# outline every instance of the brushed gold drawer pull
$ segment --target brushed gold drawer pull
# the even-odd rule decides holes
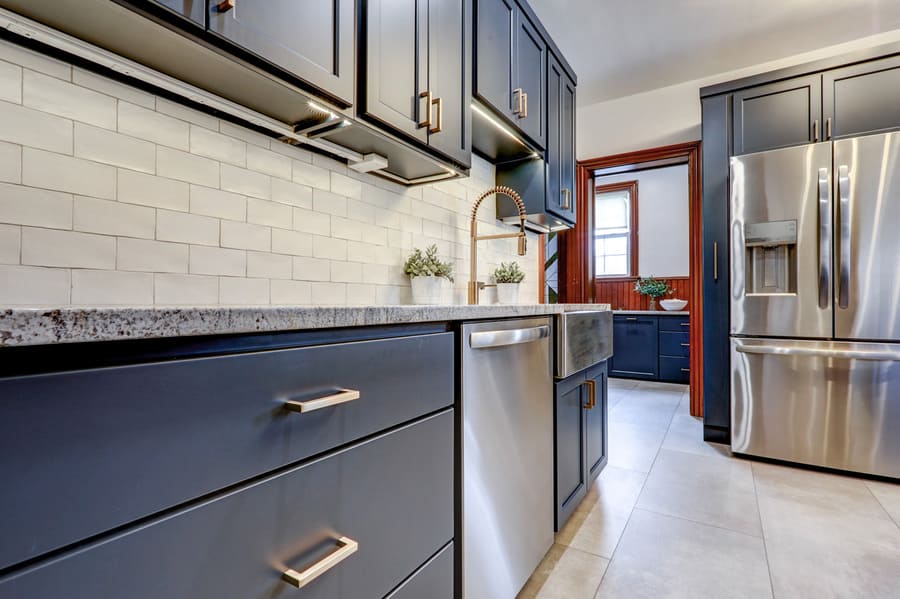
[[[690,372],[690,369],[688,368],[681,368],[681,371],[684,372]]]
[[[290,569],[285,570],[282,574],[282,579],[286,582],[298,588],[302,588],[337,565],[358,550],[358,542],[347,537],[341,537],[336,540],[337,549],[300,572]]]
[[[636,321],[639,319],[636,317],[626,317],[625,320],[628,321]]]
[[[681,343],[680,345],[683,347],[688,347],[691,345],[688,343]]]
[[[596,381],[588,379],[581,384],[588,386],[589,399],[587,404],[582,407],[588,409],[592,409],[596,406],[597,394],[597,390]]]
[[[236,0],[223,0],[217,4],[217,8],[218,12],[227,12],[235,7]]]
[[[680,322],[680,326],[685,327],[689,327],[690,325],[690,323],[686,323],[682,322],[681,324]]]
[[[514,101],[516,106],[512,113],[521,118],[523,111],[523,92],[522,88],[517,88],[513,90]]]
[[[442,132],[443,114],[443,107],[442,98],[435,98],[431,103],[431,105],[436,106],[437,111],[436,122],[436,126],[429,129],[429,133],[434,134]]]
[[[430,128],[432,124],[431,116],[432,112],[432,94],[430,90],[419,93],[419,99],[425,99],[425,110],[428,116],[423,120],[418,122],[417,125],[420,128]]]
[[[338,392],[323,397],[301,401],[293,400],[285,401],[284,405],[286,409],[303,413],[312,411],[356,400],[360,398],[360,393],[358,390],[346,389],[339,389]]]
[[[524,90],[521,94],[523,100],[522,104],[523,108],[519,118],[527,118],[528,114],[528,94]]]

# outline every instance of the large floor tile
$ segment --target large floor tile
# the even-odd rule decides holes
[[[667,430],[677,407],[677,401],[671,401],[667,404],[656,398],[648,398],[640,399],[630,398],[626,401],[621,401],[609,411],[609,426],[613,427],[621,423],[639,425],[648,428],[659,429],[663,431]]]
[[[605,558],[611,558],[630,516],[630,510],[622,511],[595,504],[589,504],[590,510],[576,510],[562,529],[556,536],[556,543],[570,547]]]
[[[615,388],[620,389],[633,389],[637,387],[640,381],[632,379],[610,377],[607,379],[608,387],[611,389]]]
[[[735,460],[725,460],[676,451],[662,449],[659,453],[637,503],[637,507],[658,513],[674,516],[755,536],[762,536],[752,472],[749,464]]]
[[[609,422],[608,465],[647,473],[650,469],[665,435],[665,429],[643,427],[639,425],[620,422]]]
[[[553,546],[519,594],[517,599],[592,599],[608,565],[608,560],[591,554],[557,544]]]
[[[689,415],[686,403],[683,399],[674,415],[662,445],[663,449],[674,450],[712,457],[727,458],[731,457],[730,448],[726,445],[703,441],[703,423],[702,418],[696,418]]]
[[[900,527],[900,483],[890,483],[871,481],[866,481],[867,486],[882,506]]]
[[[772,596],[762,539],[681,519],[635,509],[597,593],[597,599],[656,599],[737,598],[758,599]]]
[[[674,383],[651,381],[640,381],[636,387],[641,390],[670,392],[676,394],[682,394],[688,389],[688,385]]]
[[[630,512],[636,503],[648,474],[633,470],[607,465],[589,490],[587,495],[579,507],[598,505],[621,512]]]

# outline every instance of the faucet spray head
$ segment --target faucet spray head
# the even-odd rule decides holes
[[[518,256],[525,256],[526,254],[527,239],[524,233],[520,233],[520,235],[518,238]]]

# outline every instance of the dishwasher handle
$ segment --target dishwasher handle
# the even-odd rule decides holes
[[[550,329],[549,325],[542,325],[542,326],[518,329],[488,331],[476,332],[470,334],[470,347],[474,349],[478,349],[523,344],[550,337]]]

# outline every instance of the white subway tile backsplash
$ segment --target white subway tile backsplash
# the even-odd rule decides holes
[[[223,220],[220,224],[221,230],[221,247],[252,250],[263,251],[269,251],[271,248],[271,229],[266,226],[234,221]]]
[[[0,61],[0,99],[14,103],[21,103],[22,93],[21,95],[22,85],[22,67],[6,62]]]
[[[0,284],[11,281],[23,289],[0,285],[0,303],[27,305],[66,304],[248,305],[261,304],[393,304],[410,302],[410,285],[401,268],[412,248],[436,244],[441,255],[456,267],[453,301],[464,301],[467,272],[469,210],[480,192],[493,184],[493,167],[475,157],[471,179],[407,188],[387,180],[350,170],[342,163],[107,78],[0,42],[0,265]],[[500,239],[480,244],[482,277],[501,261],[519,260],[529,281],[537,281],[537,251],[524,260],[515,256],[515,243]],[[487,199],[478,215],[482,233],[509,232],[495,223],[493,198]],[[536,285],[523,286],[523,301],[536,301]]]
[[[116,193],[116,168],[90,161],[25,147],[23,151],[22,183],[26,185],[114,200]]]
[[[293,161],[293,181],[300,184],[319,189],[326,190],[330,190],[330,172],[320,167],[298,161]]]
[[[186,213],[163,210],[159,209],[157,213],[156,230],[156,239],[162,241],[170,241],[212,246],[218,246],[220,239],[219,219]]]
[[[187,273],[189,265],[189,246],[185,244],[126,238],[118,238],[117,243],[117,269],[123,271],[135,271],[165,273]]]
[[[311,302],[316,305],[343,305],[347,303],[347,286],[343,283],[333,283],[315,282],[311,284]]]
[[[152,239],[155,233],[156,221],[156,212],[152,208],[99,199],[80,196],[75,196],[74,201],[73,227],[76,231]]]
[[[0,264],[18,264],[20,260],[21,234],[21,228],[17,226],[0,224]]]
[[[246,275],[246,252],[240,250],[201,246],[190,246],[190,261],[189,272],[195,274],[238,276],[242,277]]]
[[[218,162],[186,152],[166,147],[158,146],[156,156],[156,165],[157,173],[161,176],[209,187],[219,187],[220,179],[220,166]]]
[[[155,100],[154,96],[141,90],[78,67],[74,67],[72,80],[75,84],[151,109],[155,108]]]
[[[190,212],[197,214],[235,221],[245,221],[247,216],[247,198],[242,195],[201,186],[191,185],[190,190]]]
[[[116,270],[116,238],[108,236],[58,230],[28,227],[22,227],[22,237],[21,260],[23,265],[65,267],[72,268],[91,268],[107,270]]]
[[[304,257],[293,257],[293,273],[292,278],[296,280],[313,281],[331,281],[331,261],[323,259]]]
[[[2,142],[0,142],[0,181],[4,182],[17,183],[21,183],[21,163],[22,149],[19,145]]]
[[[101,306],[108,305],[153,305],[153,275],[149,273],[126,272],[99,270],[83,270],[77,269],[72,271],[72,297],[71,301],[73,305]]]
[[[254,145],[248,145],[246,148],[246,165],[248,169],[282,179],[290,181],[292,177],[292,160],[288,157],[277,153],[265,148]]]
[[[226,164],[221,164],[221,189],[246,195],[266,199],[270,199],[272,190],[271,179],[269,176],[242,168],[233,166]]]
[[[50,228],[72,229],[72,222],[73,199],[71,194],[11,184],[0,183],[0,222]]]
[[[292,257],[290,256],[265,252],[259,252],[249,251],[247,254],[247,276],[271,279],[292,279]]]
[[[308,305],[312,303],[311,294],[311,283],[305,281],[279,280],[274,279],[270,281],[270,300],[273,305]]]
[[[72,121],[36,110],[18,105],[0,101],[0,140],[63,153],[72,153],[73,125]]]
[[[120,101],[118,105],[118,132],[146,140],[154,143],[182,150],[189,150],[189,124],[181,120],[176,119],[147,108],[126,102]]]
[[[219,277],[219,303],[225,305],[269,305],[269,280],[262,278]]]
[[[253,223],[271,226],[279,228],[288,229],[292,228],[292,209],[290,206],[271,201],[249,198],[247,206],[247,221]]]
[[[190,126],[190,153],[207,157],[216,161],[230,163],[246,167],[247,155],[247,142],[194,125]]]
[[[312,208],[313,204],[312,196],[313,191],[310,187],[275,178],[271,179],[272,189],[272,200],[279,203],[290,204],[303,208]]]
[[[26,69],[23,74],[23,84],[22,103],[26,106],[48,113],[110,129],[116,129],[116,99],[83,87],[49,76]]]
[[[117,179],[117,192],[118,200],[123,202],[182,211],[187,211],[189,207],[189,185],[183,182],[124,169],[119,169]]]
[[[74,126],[74,155],[77,157],[149,173],[154,173],[156,165],[156,146],[152,143],[94,126],[76,122]]]
[[[308,234],[304,233],[279,229],[272,229],[272,251],[276,253],[293,255],[298,256],[308,256],[312,255],[312,236]]]
[[[13,306],[53,306],[66,305],[70,303],[71,293],[70,270],[66,269],[48,268],[40,268],[12,265],[0,265],[0,305]]]
[[[154,274],[154,304],[159,305],[187,305],[192,306],[217,304],[219,299],[218,288],[219,278],[212,276],[165,274]]]

